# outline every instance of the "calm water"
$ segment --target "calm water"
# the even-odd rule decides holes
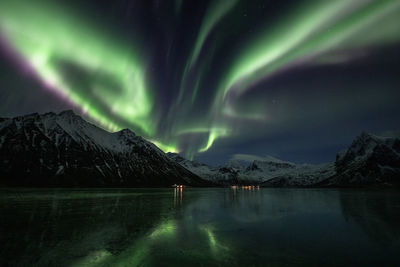
[[[376,191],[312,189],[261,189],[249,190],[225,188],[207,189],[180,189],[84,190],[0,190],[0,266],[197,266],[286,266],[301,265],[306,266],[321,265],[336,266],[385,265],[389,266],[400,265],[400,191]]]

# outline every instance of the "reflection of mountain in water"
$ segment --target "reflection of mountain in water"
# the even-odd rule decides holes
[[[316,189],[275,189],[271,190],[255,189],[248,190],[239,188],[225,192],[225,197],[224,201],[225,205],[222,209],[227,211],[234,220],[242,222],[253,222],[263,220],[277,220],[289,215],[314,210],[335,209],[336,207],[337,192],[333,191]]]
[[[224,245],[215,234],[215,227],[207,221],[199,220],[184,216],[186,208],[199,199],[199,194],[186,194],[183,188],[175,189],[91,190],[57,190],[53,191],[39,190],[11,192],[0,192],[0,214],[8,214],[0,219],[0,243],[5,244],[0,254],[0,266],[30,266],[150,266],[164,261],[168,265],[188,265],[195,260],[211,266],[220,260],[222,253],[229,256],[229,248]]]
[[[400,216],[399,212],[400,202],[400,197],[397,191],[385,192],[355,191],[342,191],[340,195],[340,201],[344,217],[348,220],[352,220],[356,222],[374,242],[378,242],[384,245],[388,245],[399,240],[400,238]]]
[[[400,235],[398,212],[400,201],[396,194],[387,192],[319,189],[264,189],[257,190],[222,188],[171,188],[165,189],[55,190],[38,190],[0,191],[0,242],[2,246],[0,253],[0,266],[205,266],[289,266],[298,265],[305,266],[346,265],[357,266],[385,263],[390,266],[398,266],[398,256]],[[371,237],[366,239],[363,230]],[[356,223],[345,223],[350,220]]]

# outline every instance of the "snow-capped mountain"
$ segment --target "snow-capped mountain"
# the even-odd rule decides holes
[[[12,118],[0,118],[0,185],[13,186],[169,186],[173,184],[204,185],[215,183],[220,185],[237,184],[256,184],[264,186],[339,186],[400,185],[400,139],[398,134],[384,137],[363,133],[355,139],[348,149],[338,154],[335,162],[317,165],[292,163],[268,156],[254,161],[248,166],[237,160],[231,160],[222,166],[212,167],[202,163],[188,160],[174,153],[165,154],[153,144],[127,129],[114,133],[110,133],[89,123],[71,111],[58,113],[34,114]]]
[[[198,185],[205,185],[206,182],[169,158],[153,144],[127,129],[114,133],[110,133],[89,123],[71,111],[66,111],[59,113],[34,114],[12,118],[0,118],[0,185],[45,186],[169,186],[173,184]]]
[[[363,133],[355,139],[347,150],[343,151],[337,155],[335,164],[336,170],[336,174],[331,178],[323,182],[323,185],[334,186],[382,185],[400,185],[400,135],[387,137],[373,135],[371,134]]]
[[[176,153],[172,153],[171,152],[167,153],[167,156],[187,169],[196,174],[204,179],[211,180],[213,180],[212,177],[217,170],[216,168],[213,168],[205,164],[194,161],[192,161],[188,160]]]
[[[217,167],[213,167],[193,161],[188,160],[176,154],[168,153],[170,157],[189,170],[202,178],[222,185],[231,184],[258,184],[266,186],[309,186],[330,177],[334,174],[334,164],[323,164],[319,165],[303,164],[300,165],[280,160],[270,156],[263,158],[263,160],[254,160],[248,167],[236,160],[230,160],[224,165]]]
[[[167,153],[168,156],[175,161],[188,170],[192,172],[202,178],[211,182],[223,185],[229,184],[233,184],[237,183],[237,175],[238,171],[234,168],[230,166],[226,166],[212,167],[205,164],[194,161],[187,160],[178,154],[174,153]],[[233,164],[235,163],[230,163]]]
[[[328,163],[324,164],[320,164],[316,165],[312,164],[301,164],[297,165],[292,169],[280,170],[279,173],[274,172],[274,177],[271,178],[262,183],[263,186],[268,186],[281,187],[286,186],[293,187],[297,187],[312,186],[331,177],[335,174],[335,168],[334,163]]]
[[[261,160],[254,160],[251,165],[247,167],[241,175],[248,180],[253,180],[263,182],[267,180],[281,175],[292,171],[296,168],[296,164],[288,162],[283,161],[270,156],[268,156]]]
[[[312,164],[297,164],[280,160],[270,156],[255,160],[247,167],[236,161],[231,161],[222,166],[216,167],[211,167],[201,163],[187,160],[175,154],[168,155],[186,168],[204,179],[212,181],[220,184],[258,184],[262,186],[275,187],[304,187],[317,186],[324,187],[329,186],[333,187],[352,186],[385,185],[391,186],[400,184],[400,135],[396,136],[392,134],[388,137],[381,137],[365,133],[363,133],[356,138],[348,149],[337,154],[336,162],[316,165]]]

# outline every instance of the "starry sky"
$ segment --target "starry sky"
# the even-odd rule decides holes
[[[112,132],[127,128],[153,142],[166,152],[178,152],[187,157],[214,165],[222,163],[232,157],[246,159],[271,155],[287,161],[317,163],[334,161],[337,152],[347,147],[355,137],[363,131],[379,134],[400,129],[400,0],[305,0],[300,1],[260,0],[215,0],[205,1],[177,0],[61,1],[39,0],[0,0],[0,116],[7,117],[36,112],[58,111],[72,109],[100,127]]]

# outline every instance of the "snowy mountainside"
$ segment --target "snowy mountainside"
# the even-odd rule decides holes
[[[33,114],[0,120],[0,172],[1,176],[0,185],[31,186],[169,186],[173,184],[205,185],[206,182],[167,157],[164,153],[153,144],[129,130],[125,129],[114,133],[110,133],[89,123],[71,111],[66,111],[59,113]]]
[[[178,163],[204,179],[212,181],[221,184],[257,184],[270,187],[306,187],[304,186],[335,187],[351,186],[353,187],[374,185],[395,186],[400,185],[400,135],[392,132],[387,136],[380,136],[364,133],[354,139],[351,145],[345,150],[338,153],[335,162],[322,164],[297,164],[281,160],[268,156],[255,160],[247,167],[238,162],[233,161],[218,167],[213,167],[200,163],[184,159],[178,155],[173,157],[179,157]]]
[[[262,161],[257,160],[250,165],[241,176],[243,179],[257,181],[265,186],[309,186],[328,178],[334,174],[334,167],[333,163],[313,165],[315,164],[297,164],[280,160]]]
[[[220,167],[213,167],[206,165],[206,164],[195,161],[188,160],[178,154],[174,153],[167,153],[167,156],[174,160],[175,161],[188,170],[192,172],[202,178],[209,181],[220,183],[227,179],[229,179],[227,173],[226,175],[226,171],[222,170],[220,174]]]
[[[400,136],[392,135],[388,137],[384,136],[378,136],[366,133],[362,133],[360,136],[356,137],[348,149],[338,154],[335,162],[336,174],[331,178],[323,183],[323,185],[332,186],[347,186],[370,185],[386,185],[388,186],[400,184]]]
[[[261,184],[264,186],[283,186],[296,187],[311,186],[331,177],[331,176],[335,174],[335,168],[334,163],[326,163],[324,164],[313,165],[311,164],[301,164],[290,170],[285,171],[281,171],[278,175],[275,175]]]
[[[205,179],[221,184],[261,184],[271,186],[295,186],[299,185],[306,186],[316,183],[331,176],[334,172],[334,168],[333,164],[327,164],[317,165],[305,164],[299,165],[274,158],[270,156],[263,158],[263,161],[259,160],[255,160],[247,167],[237,160],[230,160],[224,165],[217,167],[213,167],[193,161],[188,160],[176,154],[168,153],[168,155],[190,171]]]

